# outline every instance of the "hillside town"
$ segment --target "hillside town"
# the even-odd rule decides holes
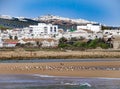
[[[61,28],[57,25],[48,23],[39,23],[36,25],[29,25],[29,27],[18,28],[14,28],[10,29],[9,28],[5,30],[0,29],[0,47],[16,47],[18,45],[31,44],[35,47],[39,45],[39,47],[48,47],[46,48],[53,47],[58,47],[59,41],[60,39],[64,37],[65,38],[68,40],[72,39],[73,38],[87,40],[103,39],[107,42],[110,42],[113,46],[112,48],[116,49],[120,48],[120,30],[119,28],[113,29],[102,29],[102,25],[98,23],[94,22],[90,22],[85,20],[79,19],[75,20],[75,19],[64,18],[55,16],[49,16],[51,15],[39,18],[36,18],[36,20],[40,20],[38,19],[45,20],[50,20],[54,19],[55,20],[59,19],[73,22],[80,23],[75,27],[77,28],[72,28],[72,26],[71,25],[71,29],[65,29]],[[2,16],[2,18],[7,19],[12,19],[11,17],[7,16]],[[23,18],[18,18],[21,19]]]

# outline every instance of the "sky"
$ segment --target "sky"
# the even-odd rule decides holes
[[[84,19],[101,23],[106,25],[113,26],[120,26],[120,0],[0,0],[0,14],[3,15],[8,15],[17,17],[19,16],[28,17],[32,17],[32,18],[40,16],[49,14],[54,15],[65,17],[73,18],[78,19]]]

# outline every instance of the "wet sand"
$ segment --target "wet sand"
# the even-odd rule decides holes
[[[120,78],[120,62],[52,62],[48,63],[0,63],[0,74],[36,74],[45,75],[58,76],[62,76],[79,77],[96,77],[113,78]]]

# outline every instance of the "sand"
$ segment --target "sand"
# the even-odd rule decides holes
[[[52,62],[50,63],[0,63],[0,74],[38,74],[43,75],[58,76],[62,76],[79,77],[96,77],[113,78],[120,78],[120,62],[61,62],[63,63],[59,62]]]

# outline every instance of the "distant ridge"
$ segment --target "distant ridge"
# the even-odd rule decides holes
[[[94,22],[82,19],[72,19],[58,16],[52,15],[48,15],[50,14],[44,16],[40,16],[34,19],[34,20],[39,21],[43,20],[42,21],[56,20],[71,21],[69,22],[80,24],[93,23],[97,23],[95,22]]]
[[[19,28],[28,27],[30,25],[37,25],[39,23],[45,23],[49,24],[47,23],[58,25],[59,28],[63,28],[64,30],[71,29],[76,29],[76,26],[82,24],[93,23],[97,23],[95,22],[94,22],[82,19],[72,19],[63,17],[57,16],[52,15],[40,16],[36,18],[32,18],[18,17],[14,17],[6,15],[0,15],[0,26],[2,26],[10,28]]]
[[[34,25],[38,23],[39,22],[28,18],[23,18],[25,17],[21,18],[13,17],[6,15],[0,15],[0,26],[6,27],[9,28],[19,28],[28,27],[30,25]]]

